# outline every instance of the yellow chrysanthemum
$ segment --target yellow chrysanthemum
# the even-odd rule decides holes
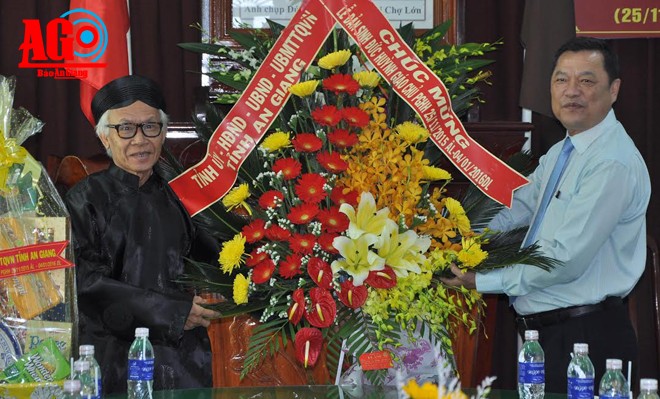
[[[237,305],[244,304],[248,302],[248,294],[249,280],[242,274],[238,274],[235,279],[233,285],[233,300]]]
[[[291,145],[290,136],[291,134],[279,131],[276,131],[265,138],[260,146],[262,148],[269,152],[274,152]]]
[[[450,173],[443,169],[431,166],[422,166],[423,176],[423,180],[431,181],[444,180],[449,180],[452,178]]]
[[[411,399],[438,399],[438,389],[437,385],[427,381],[420,387],[415,380],[410,380],[407,384],[403,386],[403,390],[408,394]]]
[[[406,142],[411,145],[426,141],[429,136],[428,130],[418,124],[407,121],[395,127],[397,134]]]
[[[299,97],[303,98],[311,95],[315,92],[317,87],[319,83],[319,80],[307,80],[309,81],[302,82],[292,85],[289,89],[290,93]]]
[[[329,70],[345,64],[352,55],[350,50],[341,50],[329,54],[319,59],[318,63],[318,67]]]
[[[370,87],[372,88],[378,86],[380,81],[380,77],[377,72],[372,71],[368,71],[360,71],[353,74],[353,78],[357,81],[361,87]]]
[[[465,214],[464,208],[462,207],[461,203],[453,198],[449,197],[448,196],[445,200],[445,206],[448,212],[452,215],[456,216]]]
[[[462,237],[462,248],[458,255],[458,259],[462,264],[463,266],[472,267],[476,266],[482,262],[488,256],[488,252],[481,250],[481,244],[472,238],[468,238]]]
[[[245,247],[246,239],[240,232],[230,240],[223,243],[221,251],[219,255],[219,263],[223,272],[228,274],[232,272],[235,268],[240,266],[243,262],[243,256],[245,252]]]
[[[229,191],[222,199],[223,205],[230,211],[235,208],[241,206],[246,209],[246,211],[251,215],[251,209],[245,201],[250,195],[249,186],[247,183],[243,183]]]

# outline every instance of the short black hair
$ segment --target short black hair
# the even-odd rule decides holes
[[[619,78],[620,72],[618,58],[606,41],[601,39],[590,37],[575,37],[562,45],[555,53],[553,65],[553,70],[555,69],[558,60],[561,55],[566,52],[593,51],[597,51],[602,54],[604,61],[604,68],[609,78],[610,85],[614,80]]]

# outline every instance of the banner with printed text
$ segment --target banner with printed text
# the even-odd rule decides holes
[[[406,44],[371,0],[347,0],[335,1],[305,0],[272,49],[240,98],[214,133],[209,142],[205,158],[169,183],[191,215],[197,214],[224,196],[232,187],[236,180],[239,168],[264,135],[277,116],[289,97],[288,88],[299,81],[301,74],[313,60],[337,22],[358,45],[376,69],[394,89],[418,114],[429,131],[433,141],[459,170],[487,196],[507,206],[511,205],[514,190],[526,184],[527,180],[473,140],[453,111],[447,90],[441,81],[416,55]]]
[[[62,241],[58,242],[54,242],[23,246],[15,248],[0,251],[0,279],[45,271],[61,269],[74,266],[73,264],[63,257],[62,253],[68,245],[68,241]]]

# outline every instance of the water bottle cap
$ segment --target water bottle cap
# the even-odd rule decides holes
[[[81,371],[86,371],[90,369],[90,365],[89,361],[85,360],[77,360],[75,361],[74,362],[74,370]]]
[[[640,389],[643,390],[657,390],[658,388],[658,383],[657,379],[645,378],[644,378],[640,380]]]
[[[80,345],[79,350],[80,355],[94,355],[94,346],[92,345]]]
[[[525,340],[538,340],[539,336],[539,334],[537,330],[526,330],[524,336],[525,334]]]
[[[138,337],[149,337],[149,329],[144,327],[139,327],[135,329],[135,336]]]
[[[574,343],[574,353],[577,354],[588,354],[588,344],[586,343]]]
[[[63,388],[65,392],[76,392],[80,391],[81,387],[81,384],[79,380],[65,380],[63,384]]]
[[[620,359],[606,359],[606,369],[612,369],[621,370],[622,368],[622,360]]]

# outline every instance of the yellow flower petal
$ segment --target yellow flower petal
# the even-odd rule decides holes
[[[245,250],[246,238],[240,233],[230,240],[223,243],[221,251],[219,255],[219,263],[223,272],[229,274],[237,267],[239,267],[243,262],[243,257]]]
[[[372,88],[378,86],[380,81],[380,77],[377,72],[371,71],[360,71],[353,74],[353,78],[359,83],[361,87],[370,87]]]
[[[278,131],[271,134],[264,139],[260,146],[262,148],[269,152],[274,152],[291,145],[290,134],[284,132]]]
[[[319,80],[308,80],[310,81],[301,82],[294,85],[289,88],[289,90],[292,94],[302,98],[312,95],[315,91],[319,83]]]
[[[319,67],[330,70],[336,67],[344,65],[352,55],[350,50],[341,50],[329,54],[319,59],[318,64]]]
[[[233,298],[234,302],[238,305],[248,303],[248,294],[249,280],[242,274],[238,274],[235,279],[233,285]]]
[[[451,180],[451,174],[443,169],[431,166],[422,166],[423,174],[423,180],[431,181],[444,180]]]

